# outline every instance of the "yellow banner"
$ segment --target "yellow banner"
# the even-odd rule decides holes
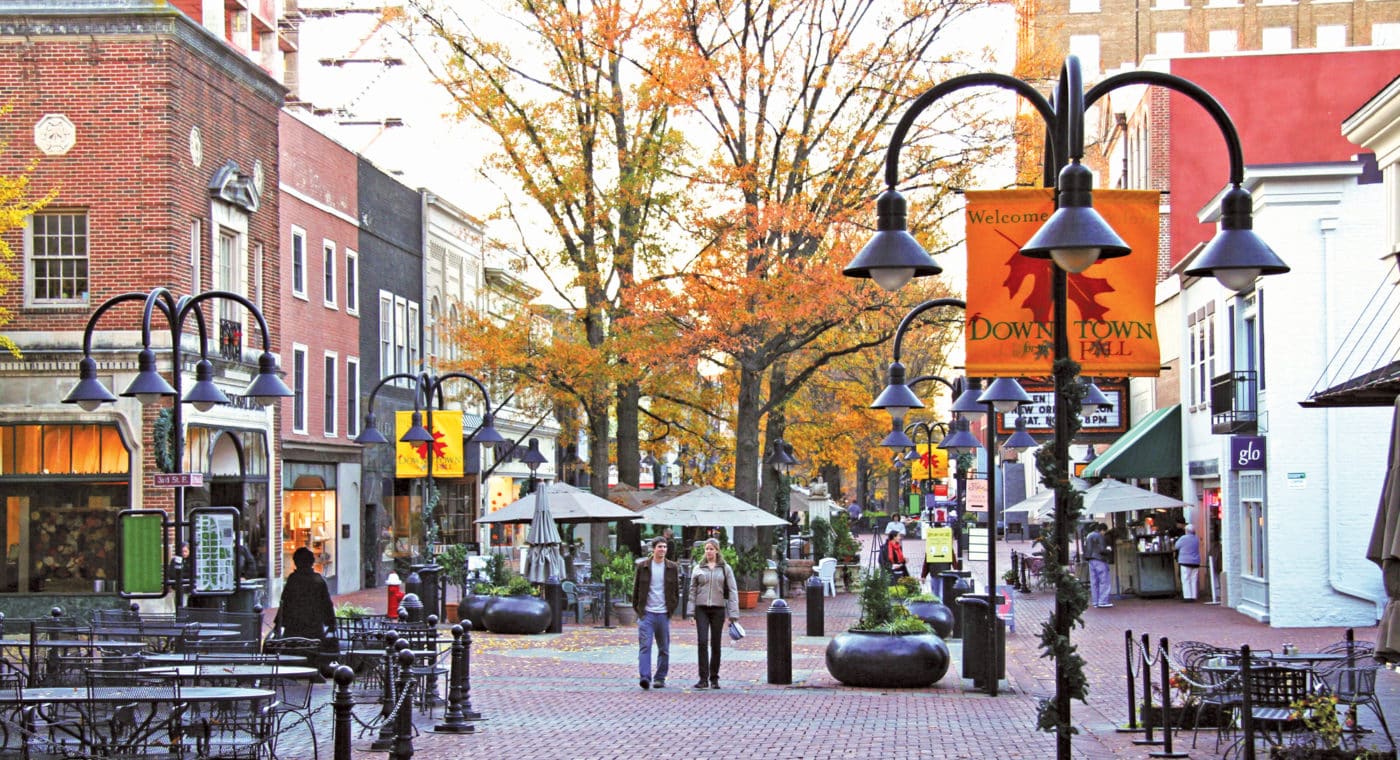
[[[432,414],[432,434],[435,440],[433,447],[432,473],[434,477],[452,478],[464,476],[464,464],[462,411],[436,410]],[[428,476],[428,444],[408,444],[400,440],[411,426],[412,411],[397,411],[395,420],[396,478],[419,478]],[[422,415],[423,424],[427,426],[427,415],[425,411]]]
[[[916,481],[920,481],[931,478],[936,479],[943,479],[948,477],[948,455],[946,450],[938,449],[935,444],[922,443],[915,445],[919,456],[910,462],[911,478]]]
[[[930,528],[926,527],[924,531],[926,552],[925,561],[929,563],[950,563],[954,562],[953,537],[953,532],[951,528],[945,527],[936,527]]]
[[[965,338],[967,375],[982,377],[1039,377],[1053,373],[1052,263],[1023,256],[1018,252],[1054,211],[1051,189],[1022,189],[1000,191],[967,191],[966,230],[968,257],[967,321]],[[1082,365],[1082,374],[1092,376],[1159,375],[1160,361],[1154,315],[1154,300],[1159,243],[1159,192],[1133,190],[1095,190],[1094,207],[1132,249],[1127,256],[1100,260],[1083,273],[1068,275],[1067,323],[1071,357]]]

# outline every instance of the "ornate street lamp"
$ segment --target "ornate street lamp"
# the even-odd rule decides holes
[[[217,405],[231,402],[213,381],[213,369],[208,357],[208,329],[201,305],[206,301],[217,300],[231,301],[245,307],[257,321],[262,339],[262,353],[258,360],[259,371],[243,394],[263,407],[294,394],[280,378],[265,319],[256,305],[241,295],[227,291],[208,291],[178,298],[168,289],[161,287],[146,293],[132,292],[112,297],[97,307],[86,324],[83,339],[83,357],[79,363],[79,380],[62,401],[75,404],[86,411],[93,411],[104,403],[116,402],[116,398],[97,379],[97,365],[91,354],[93,334],[101,317],[117,304],[143,300],[142,331],[142,349],[138,356],[138,374],[121,395],[136,398],[143,405],[157,403],[165,397],[172,397],[173,471],[182,473],[185,444],[183,405],[188,402],[200,411],[206,411]],[[186,320],[192,313],[195,317],[200,352],[195,385],[182,395],[184,359],[181,340]],[[157,310],[164,316],[171,338],[172,383],[168,383],[158,372],[156,353],[151,347],[151,333]],[[178,531],[187,528],[185,516],[185,487],[177,487],[174,494],[173,527]],[[174,586],[176,609],[184,606],[184,587],[178,581]]]
[[[1092,208],[1092,173],[1082,165],[1085,109],[1110,92],[1128,86],[1161,86],[1185,96],[1206,110],[1222,133],[1229,156],[1229,187],[1222,201],[1221,228],[1185,273],[1190,276],[1214,276],[1231,291],[1249,287],[1258,276],[1288,272],[1288,267],[1252,230],[1252,199],[1243,186],[1244,163],[1238,133],[1222,106],[1202,88],[1178,76],[1156,71],[1133,71],[1112,75],[1084,92],[1079,59],[1067,57],[1052,102],[1025,81],[997,73],[970,74],[949,79],[924,92],[913,101],[894,129],[886,154],[885,179],[887,187],[878,204],[879,232],[844,272],[851,277],[875,277],[886,288],[908,277],[928,275],[930,267],[919,268],[918,245],[905,229],[906,203],[896,190],[899,179],[898,154],[913,123],[930,105],[947,95],[971,87],[994,87],[1010,90],[1029,103],[1042,118],[1048,131],[1045,185],[1055,188],[1056,212],[1022,249],[1023,256],[1052,259],[1053,369],[1055,396],[1054,484],[1056,489],[1054,538],[1050,565],[1057,589],[1053,623],[1046,628],[1046,649],[1055,662],[1055,695],[1042,710],[1041,725],[1054,725],[1058,760],[1069,760],[1072,734],[1070,699],[1088,696],[1082,671],[1071,678],[1070,669],[1080,670],[1070,639],[1070,630],[1082,613],[1084,602],[1064,567],[1070,522],[1078,516],[1079,502],[1069,483],[1068,446],[1076,427],[1083,387],[1074,381],[1079,366],[1070,359],[1067,308],[1067,273],[1084,271],[1099,259],[1129,254],[1128,248]]]
[[[792,454],[792,447],[781,438],[773,440],[769,456],[765,459],[765,463],[778,473],[778,488],[774,491],[776,500],[781,489],[790,488],[788,479],[792,466],[798,462]],[[777,574],[779,586],[779,598],[786,597],[786,562],[791,540],[791,522],[786,515],[778,515],[785,520],[782,549],[777,552],[778,562]]]

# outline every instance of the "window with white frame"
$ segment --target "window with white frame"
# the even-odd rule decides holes
[[[1155,51],[1157,55],[1165,57],[1183,55],[1186,51],[1186,37],[1184,32],[1179,31],[1156,32],[1155,39]]]
[[[1261,50],[1266,51],[1278,51],[1289,50],[1293,48],[1293,28],[1286,27],[1265,27],[1261,33]]]
[[[345,295],[346,313],[352,315],[358,315],[359,311],[358,292],[358,256],[356,251],[346,248],[345,253],[345,285],[346,291]]]
[[[1267,577],[1267,515],[1264,499],[1265,481],[1263,471],[1241,471],[1238,478],[1240,501],[1241,527],[1240,540],[1241,570],[1243,574],[1263,579]]]
[[[293,406],[292,424],[293,432],[305,434],[307,430],[307,413],[306,400],[308,351],[306,346],[294,343],[293,348],[292,370],[293,382],[292,388],[294,401]]]
[[[401,373],[409,372],[408,351],[407,299],[395,295],[393,316],[394,354],[394,371]]]
[[[360,434],[360,393],[359,389],[360,381],[360,363],[358,357],[346,357],[346,377],[345,390],[347,406],[347,437],[354,438]]]
[[[429,364],[435,367],[439,358],[439,346],[438,342],[439,328],[438,323],[441,317],[440,298],[435,295],[430,298],[427,322],[425,327],[426,341],[426,354]]]
[[[333,241],[323,240],[323,303],[327,308],[337,308],[337,274],[336,247]]]
[[[294,296],[305,300],[307,296],[306,289],[306,233],[302,228],[292,226],[290,259],[292,269],[291,278],[292,292]]]
[[[74,210],[70,211],[46,211],[33,214],[30,218],[24,242],[28,286],[26,290],[27,302],[32,305],[73,305],[86,303],[89,289],[88,276],[89,255],[88,250],[88,220],[86,211]]]
[[[1389,22],[1373,23],[1372,28],[1371,47],[1395,47],[1400,46],[1400,23]]]
[[[1317,25],[1314,47],[1320,50],[1333,50],[1347,47],[1347,27],[1343,25]]]
[[[323,432],[326,437],[335,437],[337,433],[337,419],[339,408],[339,402],[337,396],[338,354],[331,352],[325,352],[323,380],[324,384],[323,413]]]
[[[1071,35],[1069,41],[1069,52],[1079,58],[1083,77],[1089,81],[1096,80],[1100,74],[1100,37],[1096,34],[1090,35]]]
[[[265,247],[260,243],[256,243],[253,247],[249,289],[250,299],[260,311],[264,308],[264,290],[262,286],[264,273]]]
[[[197,293],[203,290],[201,285],[202,275],[202,243],[203,227],[201,219],[193,219],[190,225],[190,255],[191,277],[191,293]]]
[[[379,295],[379,370],[381,380],[395,373],[395,368],[393,348],[394,344],[394,297],[390,292],[380,290]]]
[[[449,359],[454,360],[458,359],[458,346],[456,340],[452,337],[452,333],[460,326],[460,317],[457,304],[454,301],[449,308],[449,324],[450,328],[447,343],[447,351]]]
[[[236,230],[221,227],[218,235],[213,287],[217,290],[231,291],[243,295],[246,291],[246,281],[243,276],[241,249],[241,237]],[[217,312],[220,320],[232,325],[242,326],[245,310],[241,305],[229,299],[218,299]]]
[[[1217,53],[1224,52],[1233,52],[1238,50],[1238,31],[1233,29],[1225,29],[1221,30],[1211,30],[1208,35],[1208,51]]]
[[[1209,402],[1210,384],[1215,372],[1215,337],[1213,303],[1210,308],[1199,309],[1188,317],[1190,376],[1190,391],[1189,398],[1191,406],[1201,405]]]
[[[416,372],[421,364],[421,321],[420,306],[417,302],[409,301],[407,310],[408,348],[408,363],[405,372]]]

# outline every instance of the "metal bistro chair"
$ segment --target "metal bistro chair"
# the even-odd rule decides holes
[[[1357,706],[1366,706],[1375,714],[1392,748],[1396,748],[1395,740],[1391,734],[1375,690],[1376,675],[1380,665],[1372,661],[1368,664],[1336,667],[1320,674],[1326,689],[1337,701],[1338,705],[1346,705],[1349,709],[1347,725],[1355,730],[1351,732],[1358,747],[1360,743],[1358,723],[1355,715]]]
[[[1250,717],[1256,729],[1261,729],[1265,740],[1276,745],[1282,745],[1284,732],[1305,728],[1304,717],[1296,715],[1292,705],[1308,697],[1312,674],[1310,669],[1281,665],[1261,664],[1252,666],[1243,680],[1250,704]]]

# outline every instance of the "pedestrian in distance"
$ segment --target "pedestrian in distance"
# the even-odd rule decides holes
[[[324,577],[314,570],[315,555],[308,547],[299,547],[293,554],[294,571],[287,578],[276,615],[274,619],[273,631],[281,637],[300,637],[320,641],[335,628],[334,606]]]
[[[679,605],[679,567],[677,563],[666,558],[668,542],[662,536],[652,540],[652,555],[637,560],[632,602],[638,616],[639,664],[639,684],[642,689],[664,688],[669,670],[669,619]],[[657,650],[655,668],[653,672],[651,651],[654,643]]]
[[[694,689],[720,689],[719,674],[720,669],[722,635],[726,618],[731,623],[738,621],[738,590],[733,571],[723,559],[718,540],[710,539],[704,543],[702,560],[697,564],[691,575],[689,596],[697,629],[698,679]]]
[[[1183,527],[1184,533],[1174,543],[1181,580],[1182,596],[1182,602],[1194,602],[1197,598],[1198,576],[1201,561],[1200,542],[1194,525],[1187,524]]]
[[[167,576],[168,584],[173,587],[177,586],[186,590],[190,590],[193,570],[190,558],[190,544],[182,541],[178,545],[174,554],[170,559],[167,569]]]
[[[1095,608],[1109,608],[1115,606],[1109,601],[1110,589],[1110,577],[1105,535],[1107,527],[1104,523],[1094,523],[1084,542],[1084,554],[1089,564],[1090,578],[1090,601]]]
[[[892,529],[887,536],[887,540],[880,553],[881,564],[890,574],[892,579],[896,580],[909,575],[906,559],[902,546],[902,534]]]
[[[853,500],[847,509],[850,520],[850,527],[853,534],[858,533],[859,527],[863,512],[861,505],[857,502]]]

